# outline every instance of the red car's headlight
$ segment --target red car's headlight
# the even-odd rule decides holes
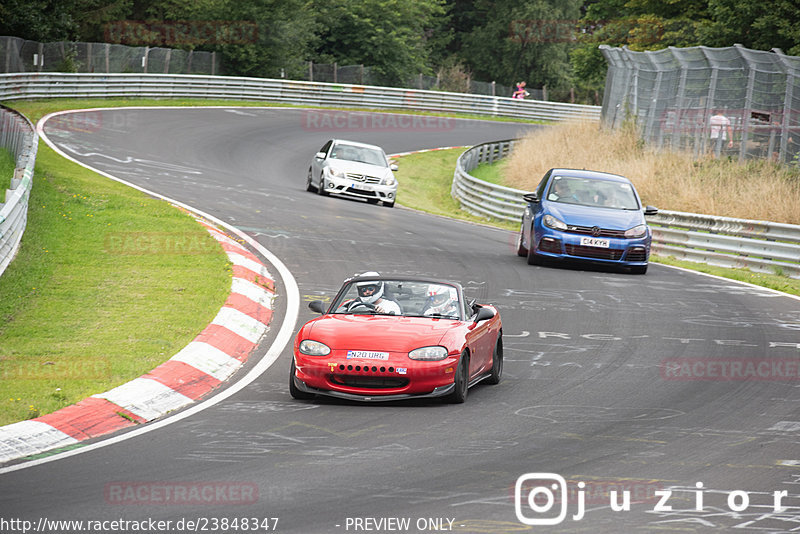
[[[408,353],[409,358],[416,360],[433,361],[437,361],[445,359],[447,357],[448,353],[446,348],[441,346],[430,346],[418,348]]]
[[[311,356],[324,356],[328,355],[331,351],[330,347],[320,342],[311,340],[302,340],[299,345],[298,350],[303,354]]]

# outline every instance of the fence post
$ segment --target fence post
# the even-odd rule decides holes
[[[164,75],[169,73],[169,64],[170,62],[172,49],[167,49],[165,60],[165,62],[163,71]]]
[[[308,64],[309,81],[313,82],[314,81],[313,74],[313,61],[309,61]]]
[[[794,85],[800,78],[797,72],[786,58],[782,50],[778,48],[772,50],[777,56],[786,73],[786,87],[784,99],[784,105],[783,116],[781,122],[781,135],[778,161],[783,162],[787,162],[787,147],[789,135],[789,127],[792,110],[791,104],[794,97]]]
[[[684,59],[680,54],[675,52],[672,47],[669,47],[672,54],[678,61],[681,66],[681,70],[677,97],[675,109],[675,131],[672,138],[672,148],[676,150],[680,148],[681,142],[681,113],[683,109],[686,90],[686,85],[689,69]]]
[[[110,44],[106,42],[105,49],[105,71],[106,73],[110,73]]]
[[[335,62],[333,64],[333,83],[338,83],[338,64],[339,63]]]
[[[748,75],[748,79],[744,104],[742,112],[742,137],[740,142],[739,161],[743,161],[745,157],[747,143],[749,139],[750,121],[750,115],[752,104],[756,70],[755,66],[746,55],[742,45],[737,43],[733,46],[747,65]]]

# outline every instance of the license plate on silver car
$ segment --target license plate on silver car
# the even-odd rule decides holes
[[[586,246],[604,248],[609,248],[610,244],[609,239],[603,239],[591,237],[581,237],[580,243],[582,246]]]

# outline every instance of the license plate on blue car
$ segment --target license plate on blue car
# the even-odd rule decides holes
[[[582,246],[586,246],[604,248],[609,248],[610,244],[609,239],[604,239],[589,237],[581,237],[580,243]]]

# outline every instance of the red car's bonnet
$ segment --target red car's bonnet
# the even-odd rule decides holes
[[[324,343],[334,350],[377,350],[393,352],[407,352],[423,346],[439,345],[446,332],[464,325],[456,320],[408,317],[357,315],[327,315],[311,321],[303,330],[303,337]]]

